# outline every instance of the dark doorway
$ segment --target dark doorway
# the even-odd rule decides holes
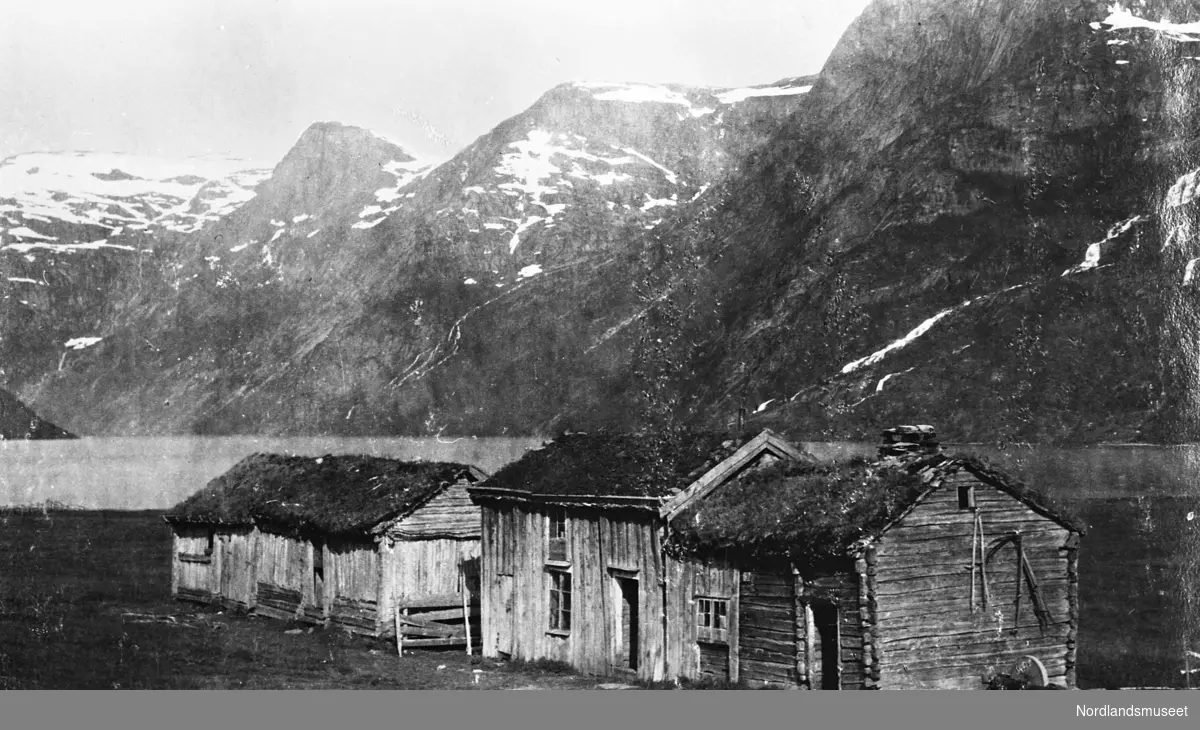
[[[618,622],[616,635],[618,640],[616,650],[615,665],[619,668],[638,670],[639,642],[639,615],[638,580],[631,578],[615,577],[615,582],[618,589],[619,615],[615,617]]]
[[[819,674],[814,683],[815,689],[840,689],[840,662],[838,616],[837,606],[830,603],[814,602],[812,608],[814,627],[816,632],[815,647],[818,653],[817,662]]]

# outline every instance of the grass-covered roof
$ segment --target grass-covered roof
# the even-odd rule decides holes
[[[464,478],[475,480],[470,466],[455,463],[418,461],[408,462],[369,456],[324,456],[316,458],[259,453],[249,456],[168,512],[168,520],[246,524],[257,521],[294,529],[309,529],[332,534],[365,531],[381,522],[407,514],[438,494],[443,488]]]
[[[562,436],[497,471],[486,483],[485,487],[515,490],[532,495],[547,495],[611,497],[666,497],[682,489],[738,449],[749,437],[725,433],[692,432],[686,433],[622,434],[570,434]]]
[[[913,506],[938,477],[951,470],[968,469],[979,478],[1013,495],[1044,515],[1080,532],[1067,515],[1043,496],[983,462],[969,458],[952,458],[937,454],[917,458],[870,460],[861,457],[837,463],[782,462],[741,476],[678,515],[671,523],[671,544],[686,553],[727,549],[757,557],[784,558],[805,566],[844,556],[856,541],[876,535]]]

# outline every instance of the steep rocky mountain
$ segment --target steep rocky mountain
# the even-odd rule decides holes
[[[945,438],[1017,441],[1176,441],[1200,437],[1195,220],[1199,10],[1174,1],[1142,2],[1132,9],[1089,1],[878,0],[850,27],[819,76],[746,91],[618,84],[564,84],[442,165],[430,168],[362,132],[321,125],[309,131],[255,197],[211,229],[154,249],[152,275],[127,286],[101,341],[23,385],[20,394],[46,414],[83,432],[525,433],[662,423],[727,424],[742,406],[753,421],[805,438],[872,438],[880,423],[933,422]]]
[[[0,283],[0,357],[4,364],[2,382],[17,385],[49,368],[55,368],[74,347],[67,342],[94,334],[111,315],[114,293],[123,275],[139,271],[143,252],[157,240],[201,230],[254,196],[254,187],[270,174],[245,160],[212,156],[180,160],[166,160],[129,155],[79,152],[45,152],[19,155],[0,161]]]
[[[725,416],[745,404],[758,422],[814,437],[871,438],[881,422],[935,422],[949,438],[1015,441],[1175,441],[1197,438],[1197,396],[1192,172],[1196,169],[1196,9],[1184,3],[1139,3],[1133,11],[1094,2],[957,3],[928,0],[874,2],[848,30],[808,97],[809,107],[770,142],[737,182],[738,199],[714,215],[715,235],[699,242],[712,257],[703,284],[720,302],[720,330],[705,340],[691,375],[710,416]],[[726,246],[731,230],[750,233]]]
[[[431,167],[367,131],[329,122],[312,125],[249,201],[197,234],[157,239],[137,281],[128,280],[100,340],[62,367],[29,381],[22,392],[51,413],[67,415],[84,432],[231,431],[407,433],[448,428],[476,432],[531,431],[550,408],[562,413],[569,393],[543,401],[541,389],[566,341],[603,333],[624,316],[620,306],[591,311],[597,301],[629,294],[595,282],[596,269],[630,253],[632,241],[679,214],[772,133],[809,90],[811,79],[796,78],[761,87],[725,90],[615,83],[564,84],[439,167]],[[547,295],[559,313],[539,325],[520,310]],[[590,357],[561,367],[589,379]],[[509,370],[530,365],[533,379],[511,381]],[[480,324],[494,317],[504,326]]]

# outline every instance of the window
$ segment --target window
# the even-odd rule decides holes
[[[207,531],[207,541],[204,555],[210,556],[214,553],[215,533],[215,528],[209,527]]]
[[[959,509],[975,509],[975,498],[972,486],[960,486],[958,489],[958,503]]]
[[[560,509],[549,511],[547,533],[548,540],[547,551],[547,559],[556,562],[567,562],[567,536],[565,511]]]
[[[697,624],[699,641],[714,643],[728,643],[728,600],[713,598],[697,598]]]
[[[568,633],[571,628],[571,595],[572,589],[570,572],[552,569],[549,573],[550,580],[549,599],[549,630],[556,632]]]

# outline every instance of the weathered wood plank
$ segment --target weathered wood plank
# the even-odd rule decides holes
[[[415,647],[454,646],[461,646],[465,645],[465,636],[456,638],[436,638],[412,639],[404,638],[404,647]]]
[[[953,593],[964,593],[969,603],[970,595],[970,574],[968,570],[963,570],[964,575],[953,581],[937,578],[924,580],[916,579],[905,582],[891,583],[880,587],[877,598],[880,602],[889,601],[903,601],[933,599]],[[1067,580],[1065,576],[1055,575],[1039,580],[1039,591],[1044,595],[1054,590],[1066,591]],[[1015,585],[1010,573],[1008,581],[1004,582],[997,580],[993,581],[989,575],[989,587],[994,597],[998,587],[1003,588],[1007,583],[1010,598]],[[1028,588],[1022,577],[1022,593],[1028,595]]]
[[[902,648],[890,647],[886,652],[886,665],[902,665],[914,668],[947,664],[987,661],[994,657],[1032,655],[1040,657],[1065,656],[1066,649],[1062,642],[1049,639],[1034,640],[1026,638],[1028,645],[1018,637],[1012,640],[1003,640],[994,642],[980,641],[940,646],[935,651],[928,648]]]
[[[946,618],[943,614],[959,614],[965,618],[971,615],[968,595],[946,599],[932,599],[922,602],[908,602],[894,607],[881,605],[878,614],[880,622],[894,622],[899,620],[926,617],[932,622],[940,622]],[[1001,611],[1001,618],[1005,624],[1011,625],[1015,611],[1012,591],[1008,591],[1006,596],[1003,592],[995,594],[988,611],[979,611],[976,615],[992,616],[998,607]],[[1053,623],[1065,620],[1069,615],[1066,597],[1044,596],[1046,607]],[[1024,594],[1021,616],[1033,615],[1033,609],[1028,607],[1028,593]]]

